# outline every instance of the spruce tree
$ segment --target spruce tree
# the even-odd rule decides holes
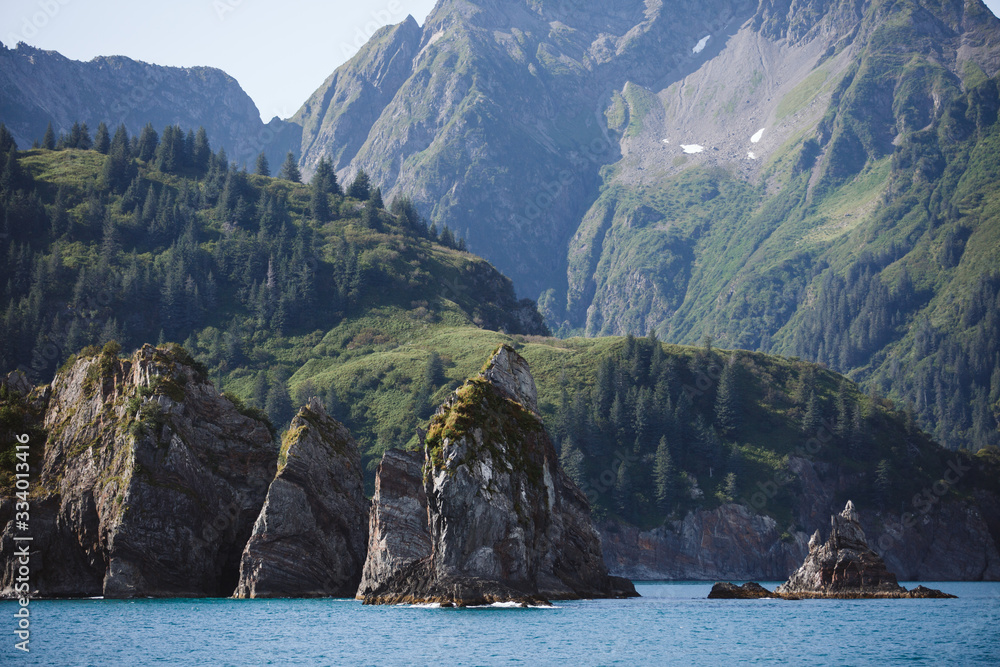
[[[381,192],[381,188],[377,187],[371,191],[370,200],[377,209],[384,209],[384,204]]]
[[[715,409],[716,422],[723,433],[728,435],[736,432],[742,424],[742,418],[738,384],[738,374],[739,368],[733,356],[723,369],[716,398]]]
[[[286,158],[279,172],[278,177],[282,179],[297,183],[301,183],[301,174],[295,157],[292,151],[288,151]]]
[[[49,122],[46,130],[42,139],[41,146],[43,149],[52,150],[56,149],[56,140],[54,131],[51,122]]]
[[[203,175],[207,174],[210,168],[211,164],[212,153],[206,131],[204,127],[199,127],[194,139],[192,150],[192,165],[194,169],[199,175]]]
[[[328,195],[330,191],[330,180],[335,177],[328,162],[323,158],[319,163],[310,183],[311,194],[310,207],[313,219],[319,222],[328,222],[331,217]]]
[[[804,434],[811,437],[817,434],[822,425],[822,412],[819,400],[814,390],[810,390],[807,399],[805,412],[802,423],[802,429]]]
[[[269,177],[271,175],[267,155],[262,151],[258,156],[256,160],[254,173],[257,175]]]
[[[365,171],[361,168],[356,175],[347,192],[348,196],[363,201],[369,200],[370,195],[370,181],[369,177]]]
[[[148,162],[153,159],[159,144],[159,137],[151,123],[147,123],[143,128],[139,136],[138,145],[137,158],[145,162]]]
[[[668,509],[673,502],[675,490],[675,473],[666,435],[660,439],[656,452],[654,462],[654,477],[656,489],[656,497],[658,505],[664,509]]]
[[[80,134],[76,148],[83,150],[90,150],[93,146],[93,141],[90,136],[89,129],[86,123],[82,123],[80,126]]]
[[[110,149],[111,141],[106,124],[103,121],[99,123],[96,135],[94,141],[94,149],[101,154],[108,154]]]

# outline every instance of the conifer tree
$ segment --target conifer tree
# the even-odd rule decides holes
[[[377,187],[371,191],[370,199],[376,209],[384,209],[384,204],[381,192],[381,188]]]
[[[295,157],[292,151],[288,151],[286,158],[279,172],[278,177],[282,179],[297,183],[301,183],[301,174]]]
[[[809,436],[815,436],[822,425],[822,413],[819,400],[814,390],[809,390],[808,397],[806,403],[806,408],[802,423],[802,429],[805,434]]]
[[[138,144],[137,157],[144,162],[148,162],[153,159],[159,144],[159,137],[151,123],[147,123],[143,128],[139,136]]]
[[[128,135],[124,125],[120,125],[112,141],[104,166],[102,174],[102,182],[104,186],[116,193],[123,193],[137,173],[137,169],[134,162]]]
[[[99,123],[96,135],[94,141],[94,149],[103,154],[107,155],[110,149],[111,141],[106,124],[103,121]]]
[[[654,462],[654,477],[656,488],[656,496],[657,502],[661,508],[668,509],[673,501],[675,489],[675,474],[672,460],[666,436],[662,436],[656,451]]]
[[[267,155],[262,151],[258,156],[256,160],[254,174],[262,176],[271,176]]]
[[[715,414],[716,422],[724,434],[731,434],[738,430],[742,424],[742,418],[737,375],[739,370],[734,356],[725,365],[720,379],[715,406]]]
[[[192,147],[192,165],[195,171],[200,175],[207,174],[210,168],[211,163],[212,153],[206,131],[204,127],[199,127],[194,139]]]
[[[90,135],[88,127],[86,123],[80,123],[80,133],[76,148],[83,150],[90,150],[93,146],[93,141]]]
[[[356,175],[347,192],[348,196],[363,201],[369,200],[370,195],[370,181],[369,177],[365,171],[361,168]]]
[[[44,149],[51,150],[55,150],[56,146],[56,140],[54,131],[51,122],[49,122],[46,130],[42,139],[41,146]]]

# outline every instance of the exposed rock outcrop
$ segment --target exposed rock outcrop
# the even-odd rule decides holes
[[[424,457],[423,452],[390,450],[384,454],[377,473],[370,517],[368,553],[361,582],[356,595],[362,600],[375,595],[380,588],[388,588],[387,584],[396,572],[406,572],[431,556],[432,546],[427,514],[427,503],[422,474]]]
[[[803,565],[783,584],[776,591],[778,595],[789,597],[872,598],[925,597],[954,597],[940,592],[923,589],[915,595],[900,586],[895,575],[887,569],[883,559],[869,547],[852,501],[848,501],[843,512],[831,518],[832,530],[826,542],[821,542],[820,532],[816,530],[809,543],[809,553]]]
[[[236,597],[353,597],[360,581],[368,540],[368,501],[364,494],[360,455],[356,444],[345,427],[327,415],[321,402],[315,397],[297,413],[284,437],[278,463],[279,467],[243,554]]]
[[[242,412],[231,400],[219,394],[180,347],[156,348],[146,345],[128,359],[118,359],[117,349],[108,347],[99,355],[79,359],[54,379],[43,425],[48,434],[39,478],[31,490],[32,579],[33,595],[51,597],[103,595],[107,597],[169,596],[183,597],[230,595],[236,587],[240,557],[275,470],[275,457],[271,435],[265,423]],[[15,567],[11,554],[15,522],[7,521],[2,536],[4,561],[0,589],[5,596],[11,596]]]
[[[740,586],[727,582],[718,582],[714,584],[712,589],[708,596],[708,599],[759,599],[776,597],[774,593],[755,582],[748,582]]]
[[[426,438],[422,481],[426,495],[430,553],[419,561],[413,561],[423,547],[418,539],[388,540],[397,525],[417,538],[415,515],[424,516],[417,489],[403,487],[404,478],[391,478],[396,467],[383,465],[379,478],[381,493],[373,512],[373,525],[369,561],[360,596],[367,603],[436,602],[467,605],[505,601],[536,602],[551,599],[634,596],[632,583],[608,575],[603,561],[599,537],[591,521],[589,503],[559,465],[557,456],[537,413],[537,393],[526,362],[509,346],[500,346],[479,375],[461,386],[433,416]],[[391,502],[408,497],[403,516]],[[407,477],[414,486],[414,467],[411,461]],[[386,566],[394,557],[401,565],[393,569]],[[399,543],[415,548],[398,550]]]

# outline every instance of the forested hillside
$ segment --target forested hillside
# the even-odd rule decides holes
[[[82,138],[42,139],[53,147],[19,152],[10,135],[0,129],[3,167],[0,177],[0,206],[3,218],[3,316],[0,326],[0,368],[22,368],[36,382],[48,381],[57,366],[82,348],[115,340],[129,350],[146,342],[178,341],[199,357],[220,385],[255,371],[249,385],[237,387],[280,426],[291,418],[293,408],[286,381],[293,370],[280,356],[286,350],[354,348],[383,340],[390,330],[357,325],[362,316],[378,312],[388,317],[528,333],[545,333],[533,302],[516,300],[510,281],[482,260],[460,250],[450,230],[429,229],[408,200],[399,196],[388,208],[363,174],[342,189],[331,170],[319,171],[308,186],[301,184],[295,161],[289,158],[274,178],[264,157],[252,174],[234,168],[221,150],[213,154],[205,132],[186,133],[171,125],[158,134],[150,125],[136,138],[120,127],[110,138],[102,124],[92,139],[80,128],[95,149],[69,148]],[[324,339],[332,328],[354,326],[347,338]]]

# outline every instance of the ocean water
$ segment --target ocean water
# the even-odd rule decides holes
[[[6,622],[0,664],[77,666],[148,665],[527,665],[800,664],[819,665],[900,664],[1000,664],[1000,583],[924,583],[960,596],[957,600],[805,600],[707,601],[710,582],[638,582],[639,599],[560,602],[552,608],[507,608],[366,607],[353,600],[85,600],[32,602],[30,654],[14,650],[14,602],[0,602],[0,626]]]

